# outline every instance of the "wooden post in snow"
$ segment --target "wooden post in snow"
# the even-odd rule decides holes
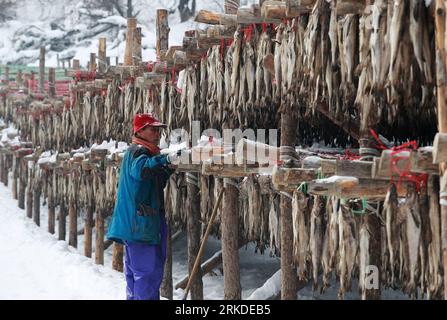
[[[77,191],[75,186],[74,189],[76,190],[71,190],[69,196],[69,206],[68,210],[69,220],[69,245],[74,247],[77,248],[77,215],[76,196],[74,193],[78,192]],[[72,181],[70,182],[76,186],[74,179],[76,179],[76,177],[71,177]]]
[[[187,213],[187,236],[188,258],[188,273],[191,275],[198,253],[200,246],[201,229],[200,220],[200,198],[199,179],[198,174],[190,173],[186,173],[187,191],[186,207]],[[195,277],[190,287],[191,297],[192,300],[203,300],[203,286],[201,270],[199,268]]]
[[[157,58],[162,57],[167,51],[169,47],[169,34],[170,30],[168,20],[168,11],[164,9],[157,9],[156,28],[156,50]]]
[[[98,71],[100,72],[104,72],[106,69],[107,62],[106,61],[106,38],[101,38],[99,39],[98,56]]]
[[[86,193],[92,196],[87,197],[85,221],[84,222],[84,256],[91,258],[92,256],[92,230],[94,225],[93,216],[94,212],[93,191],[93,179],[90,166],[88,164],[87,160],[82,164],[83,168],[86,185]]]
[[[42,183],[40,175],[39,170],[36,163],[33,163],[34,168],[35,167],[34,171],[33,192],[33,219],[36,225],[40,226],[40,200],[42,187]]]
[[[47,176],[48,180],[47,194],[48,204],[48,232],[52,234],[56,233],[55,232],[55,208],[54,193],[53,191],[54,187],[53,183],[54,175],[54,171],[52,170],[48,170]]]
[[[117,271],[122,272],[123,272],[124,267],[123,263],[124,249],[123,245],[122,245],[118,243],[114,242],[113,246],[112,259],[112,268]]]
[[[133,61],[132,57],[133,53],[132,51],[133,49],[133,45],[134,35],[137,23],[137,22],[136,18],[128,18],[127,21],[126,45],[125,48],[124,65],[127,66],[131,66]]]
[[[104,264],[104,219],[103,217],[104,209],[101,208],[97,208],[96,213],[96,238],[95,259],[95,263],[98,264]]]
[[[238,191],[237,180],[230,178],[224,178],[224,185],[223,206],[221,216],[222,251],[222,259],[224,278],[224,300],[241,300],[241,295],[240,273],[239,262],[239,239],[238,206]]]
[[[14,155],[12,159],[13,160],[12,167],[12,179],[13,177],[12,184],[12,198],[16,200],[17,200],[18,196],[18,172],[19,168],[18,167],[20,158]]]
[[[160,295],[170,300],[174,299],[173,298],[173,290],[172,267],[172,233],[171,222],[168,217],[172,215],[168,211],[166,215],[167,224],[167,228],[166,251],[166,259],[164,267],[164,271],[162,283],[160,289]]]
[[[49,95],[50,97],[54,97],[56,96],[55,79],[55,68],[49,68],[48,79],[48,83]]]
[[[445,36],[446,30],[446,12],[445,1],[441,0],[436,0],[435,15],[436,53],[437,99],[438,121],[438,129],[440,133],[447,133],[447,61]],[[440,188],[441,221],[442,253],[444,276],[444,299],[447,299],[447,216],[447,175],[446,171],[447,163],[441,163],[440,168],[441,181]]]
[[[292,195],[285,193],[281,193],[280,202],[280,228],[281,232],[280,241],[281,267],[281,300],[295,300],[297,292],[297,276],[296,269],[293,265],[293,238],[292,203]],[[288,156],[287,150],[291,148],[295,149],[296,138],[297,120],[290,108],[283,108],[281,115],[281,134],[280,143],[281,147],[280,152],[280,160],[287,160]]]
[[[239,190],[236,179],[228,178],[224,178],[223,181],[224,186],[223,203],[221,210],[222,259],[222,261],[224,276],[224,300],[240,300],[242,296],[241,293],[239,255],[239,239],[238,202]],[[237,10],[239,6],[239,0],[225,0],[225,13],[230,14]],[[228,126],[227,122],[223,126],[223,128],[229,127]]]
[[[27,168],[26,174],[28,175],[27,187],[26,196],[26,216],[31,219],[33,211],[32,212],[33,202],[33,174],[28,167],[28,163],[25,159],[25,163]]]
[[[19,178],[18,199],[18,207],[21,209],[25,209],[25,202],[26,182],[26,175],[25,177],[26,171],[26,167],[24,162],[22,158],[18,158],[18,170],[19,170],[18,174]]]
[[[39,91],[42,93],[44,93],[45,89],[44,85],[45,81],[45,47],[41,47],[40,50],[39,69]]]
[[[92,231],[94,223],[93,218],[93,206],[92,202],[87,204],[86,213],[84,231],[84,255],[91,258],[92,254]]]
[[[58,219],[58,240],[62,240],[65,241],[66,237],[66,209],[65,196],[63,191],[59,189],[59,192],[61,192],[60,198]],[[64,179],[66,179],[62,176],[58,177]]]

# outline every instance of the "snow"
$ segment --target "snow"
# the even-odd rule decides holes
[[[268,279],[262,287],[254,291],[247,299],[248,300],[265,300],[273,296],[275,296],[280,292],[280,288],[281,270],[279,270],[269,279]]]
[[[321,165],[321,158],[316,156],[308,156],[303,159],[303,167],[310,168],[319,168]]]
[[[67,242],[57,240],[57,235],[51,235],[46,231],[47,211],[46,206],[41,205],[41,227],[36,226],[30,219],[26,218],[25,211],[17,207],[16,201],[12,199],[11,190],[0,183],[0,202],[2,206],[0,213],[0,262],[2,269],[0,276],[0,299],[36,299],[40,300],[53,299],[104,299],[121,300],[125,299],[125,279],[123,274],[111,269],[112,247],[108,248],[104,254],[105,266],[95,265],[94,260],[83,256],[83,235],[78,236],[78,249],[68,246]],[[267,255],[255,254],[255,244],[249,244],[239,250],[240,261],[242,294],[243,299],[247,298],[279,269],[279,259]],[[173,243],[173,281],[174,285],[186,276],[188,271],[187,262],[186,236],[183,232]],[[205,299],[212,299],[219,300],[223,299],[223,276],[220,267],[203,277]],[[220,250],[220,241],[214,237],[210,237],[205,247],[203,261],[209,259]],[[174,293],[174,299],[182,299],[184,291],[178,288]],[[78,230],[83,227],[83,218],[78,216]],[[93,234],[93,244],[95,241],[95,234]]]
[[[107,10],[91,8],[92,2],[85,0],[77,1],[57,0],[18,0],[14,19],[1,24],[2,36],[0,40],[0,64],[13,63],[18,63],[38,66],[39,48],[44,45],[47,51],[46,58],[46,65],[50,67],[57,67],[57,53],[60,57],[69,56],[79,60],[82,67],[86,67],[91,53],[98,51],[98,38],[105,37],[107,41],[107,55],[111,58],[111,62],[114,66],[117,56],[122,63],[124,57],[127,20],[121,16],[117,15],[117,11],[109,12]],[[175,1],[156,0],[148,2],[144,0],[133,0],[134,12],[138,13],[137,18],[138,22],[137,26],[142,28],[142,61],[156,61],[155,47],[156,43],[156,9],[176,9],[169,16],[170,34],[169,45],[182,45],[184,31],[203,28],[203,25],[190,20],[182,23]],[[196,12],[203,9],[219,12],[223,12],[223,4],[218,1],[197,0],[196,7]],[[113,25],[114,29],[104,30]]]
[[[319,183],[336,183],[341,181],[345,182],[349,181],[354,183],[358,183],[359,182],[358,178],[354,177],[346,176],[336,176],[336,175],[328,178],[322,179],[317,179],[316,182]]]
[[[10,192],[1,184],[0,189],[0,196],[2,207],[0,214],[0,262],[2,269],[0,276],[0,299],[115,299],[125,299],[125,293],[122,288],[126,285],[122,274],[107,267],[95,265],[93,261],[79,254],[76,249],[69,247],[65,241],[59,241],[52,235],[37,226],[30,220],[25,217],[24,211],[18,208],[15,201],[11,201],[12,197]]]

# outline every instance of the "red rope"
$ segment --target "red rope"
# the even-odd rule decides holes
[[[411,172],[411,163],[409,158],[405,156],[402,156],[402,153],[406,152],[410,153],[418,149],[417,142],[413,140],[405,143],[401,145],[392,147],[391,149],[385,146],[378,136],[374,130],[370,129],[371,134],[378,143],[376,148],[383,150],[391,150],[390,167],[390,184],[394,183],[394,172],[398,175],[397,187],[399,191],[402,181],[409,181],[415,183],[417,193],[421,188],[425,188],[427,183],[428,175],[426,174],[417,174]],[[407,160],[407,161],[402,171],[398,168],[398,162],[402,160]]]

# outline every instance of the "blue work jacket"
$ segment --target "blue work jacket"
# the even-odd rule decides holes
[[[161,244],[162,236],[166,234],[166,224],[164,214],[164,194],[163,190],[169,177],[174,171],[166,166],[168,163],[166,155],[151,155],[148,149],[140,145],[132,144],[126,152],[121,166],[116,203],[111,222],[108,229],[107,238],[114,241],[122,244],[126,241],[131,242],[144,242],[150,244],[157,245]]]

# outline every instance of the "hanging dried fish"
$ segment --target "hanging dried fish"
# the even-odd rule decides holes
[[[297,265],[298,278],[301,280],[307,281],[307,277],[308,273],[307,268],[307,262],[309,251],[309,227],[308,204],[308,198],[300,191],[295,191],[293,195],[292,208],[293,232],[293,244],[294,260]]]

